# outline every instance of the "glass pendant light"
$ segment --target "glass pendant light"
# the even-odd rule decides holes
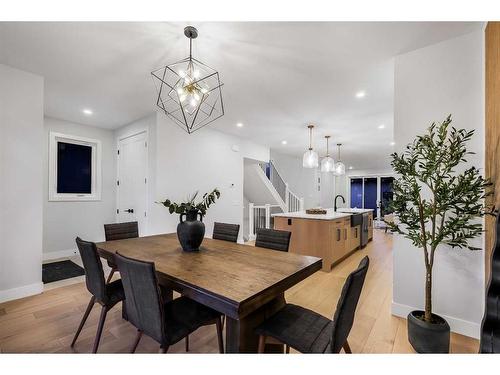
[[[335,164],[333,158],[330,157],[329,152],[329,140],[330,136],[329,135],[325,136],[325,137],[327,145],[327,150],[326,155],[321,161],[321,172],[333,172]]]
[[[312,131],[314,127],[314,125],[308,125],[310,142],[309,149],[304,153],[303,158],[303,167],[306,168],[317,168],[319,164],[318,161],[318,155],[314,150],[313,152],[312,143]]]
[[[344,175],[345,173],[345,165],[341,160],[340,151],[340,147],[343,145],[339,143],[337,144],[338,148],[338,160],[336,164],[335,162],[334,174],[338,176]]]

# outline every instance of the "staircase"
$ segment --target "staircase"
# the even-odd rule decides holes
[[[249,203],[248,207],[249,211],[249,231],[248,240],[255,240],[256,231],[261,228],[273,228],[273,221],[272,214],[282,212],[294,212],[304,210],[304,199],[299,197],[289,189],[288,185],[281,176],[272,161],[252,165],[251,168],[254,168],[253,174],[267,189],[272,198],[273,203],[262,204],[258,205],[254,203]]]

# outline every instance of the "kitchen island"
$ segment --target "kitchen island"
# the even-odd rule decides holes
[[[373,236],[373,210],[367,209],[339,209],[335,213],[333,209],[328,209],[326,214],[308,214],[304,211],[273,214],[275,229],[292,232],[290,241],[289,252],[323,258],[322,271],[330,272],[332,266],[338,263],[366,244]]]

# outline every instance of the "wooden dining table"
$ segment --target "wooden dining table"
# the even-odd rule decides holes
[[[154,262],[159,282],[171,291],[176,291],[200,303],[210,307],[226,315],[226,353],[246,353],[257,352],[258,338],[254,332],[254,328],[285,305],[284,292],[322,268],[322,259],[318,258],[206,238],[198,252],[183,252],[176,234],[166,234],[103,242],[97,244],[100,256],[112,262],[115,253],[141,260]],[[270,346],[265,349],[271,351],[282,351],[282,347]]]

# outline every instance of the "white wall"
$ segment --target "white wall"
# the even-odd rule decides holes
[[[244,157],[260,160],[269,160],[269,148],[254,144],[245,140],[216,131],[208,127],[189,135],[162,114],[158,113],[122,128],[115,132],[115,136],[139,129],[148,129],[150,142],[157,142],[154,146],[150,147],[149,162],[150,175],[157,178],[150,185],[151,192],[149,196],[150,211],[148,218],[148,234],[175,232],[179,219],[178,215],[170,215],[167,209],[155,202],[168,198],[175,201],[181,201],[197,190],[202,194],[217,187],[221,192],[221,198],[209,209],[204,221],[206,225],[206,236],[211,236],[214,221],[219,221],[241,224],[240,239],[243,240],[243,212],[244,208],[243,189]],[[233,151],[235,145],[239,151]]]
[[[42,170],[43,101],[43,77],[18,70],[4,65],[0,65],[0,302],[42,292],[43,287],[41,279],[42,245]]]
[[[482,31],[469,34],[405,54],[397,57],[395,63],[395,112],[394,127],[396,147],[401,151],[405,145],[413,140],[415,135],[424,133],[431,122],[444,120],[449,113],[453,115],[453,125],[458,128],[475,129],[475,135],[469,146],[470,150],[478,154],[468,157],[470,163],[482,170],[484,166],[484,63],[483,55],[484,35]],[[450,324],[452,330],[469,336],[478,337],[483,311],[484,289],[484,255],[483,251],[454,250],[443,247],[437,251],[434,270],[433,306],[434,312],[444,316]],[[409,241],[400,236],[395,236],[393,244],[394,269],[393,302],[393,313],[404,317],[410,310],[424,307],[424,268],[422,251],[413,247]],[[482,245],[484,239],[480,238],[475,245]]]
[[[318,207],[321,203],[321,198],[317,188],[317,179],[320,174],[316,169],[308,169],[302,167],[302,158],[279,153],[271,149],[271,160],[273,160],[278,171],[282,177],[289,185],[289,189],[298,196],[304,199],[304,204],[305,208]]]
[[[69,122],[48,117],[44,118],[44,132],[42,140],[43,146],[43,196],[44,206],[43,219],[43,252],[44,259],[54,259],[78,253],[74,239],[78,236],[84,239],[92,241],[104,241],[104,233],[103,224],[115,222],[116,199],[115,201],[116,187],[116,145],[112,131],[104,129]],[[85,137],[100,140],[102,147],[102,155],[101,159],[102,167],[101,199],[97,201],[48,201],[48,163],[49,135],[51,131],[69,135]]]

